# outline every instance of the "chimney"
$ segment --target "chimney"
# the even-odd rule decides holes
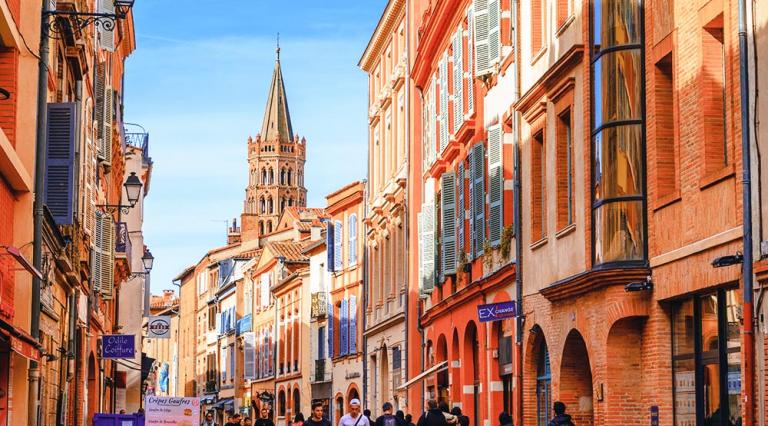
[[[321,239],[322,227],[322,223],[318,220],[316,219],[312,221],[310,231],[310,240],[312,241],[316,241],[320,239]]]
[[[231,227],[228,228],[227,244],[241,243],[241,228],[237,224],[237,219],[234,217]]]

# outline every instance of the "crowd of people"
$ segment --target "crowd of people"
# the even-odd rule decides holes
[[[399,410],[393,414],[394,406],[389,402],[384,403],[382,407],[383,414],[373,420],[369,409],[361,411],[361,402],[357,399],[352,399],[349,404],[349,411],[341,417],[337,426],[470,426],[470,418],[462,413],[461,408],[457,407],[449,408],[447,402],[427,401],[427,410],[421,414],[416,424],[413,423],[412,415]],[[306,420],[301,412],[296,414],[289,426],[333,426],[325,416],[322,402],[314,402],[311,407],[311,416]],[[270,418],[270,410],[264,407],[260,412],[260,416],[254,423],[250,417],[241,416],[238,412],[230,414],[227,422],[223,426],[276,426]],[[554,416],[547,426],[575,426],[568,414],[564,403],[558,401],[553,404]],[[512,418],[508,412],[501,412],[498,419],[498,426],[514,426]],[[220,426],[215,423],[213,412],[208,412],[201,426]]]

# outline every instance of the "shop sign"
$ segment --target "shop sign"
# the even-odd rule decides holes
[[[651,426],[659,426],[659,407],[657,406],[651,406],[650,409],[650,422]]]
[[[148,331],[147,338],[164,339],[170,339],[170,323],[171,319],[170,316],[150,316],[148,320],[148,325],[147,327]]]
[[[502,302],[498,303],[481,305],[477,306],[479,321],[482,322],[490,322],[513,318],[516,316],[516,302]]]
[[[188,397],[170,397],[148,396],[145,399],[145,411],[146,415],[145,422],[146,425],[184,426],[198,424],[200,420],[200,399]]]
[[[124,358],[132,359],[135,355],[135,335],[104,335],[102,338],[102,358],[109,359],[126,359]]]
[[[29,343],[21,339],[14,336],[10,336],[10,345],[12,350],[22,356],[30,360],[40,362],[40,352],[34,347]]]

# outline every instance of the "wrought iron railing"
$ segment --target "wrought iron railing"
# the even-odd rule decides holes
[[[311,318],[318,318],[323,317],[327,315],[327,309],[328,305],[327,298],[327,292],[319,292],[312,293],[311,298]]]
[[[142,150],[142,159],[144,163],[148,163],[150,160],[148,148],[149,144],[149,133],[137,133],[125,132],[125,139],[126,145],[139,148]]]

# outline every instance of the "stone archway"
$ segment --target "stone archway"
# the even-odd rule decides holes
[[[391,382],[390,381],[389,357],[387,345],[383,343],[380,353],[380,384],[381,390],[380,395],[382,403],[386,401],[390,401],[391,390],[390,389]],[[374,408],[375,410],[379,410],[380,408],[377,404]]]
[[[552,393],[551,363],[547,339],[542,328],[538,325],[534,325],[529,331],[524,352],[523,373],[523,410],[525,414],[524,425],[529,426],[547,425],[551,417]]]
[[[88,375],[87,398],[87,415],[90,422],[94,415],[98,410],[98,404],[100,391],[99,386],[98,372],[95,354],[91,353],[88,360]]]
[[[592,375],[587,347],[583,338],[577,330],[573,329],[568,335],[566,339],[561,360],[559,382],[559,400],[566,404],[568,413],[572,416],[574,423],[580,426],[589,426],[594,424],[593,395],[593,388]]]
[[[450,405],[449,384],[449,369],[445,369],[436,373],[437,387],[437,402],[444,402]],[[448,360],[448,354],[447,343],[445,335],[439,334],[437,341],[435,359],[435,365]]]
[[[645,322],[645,318],[639,317],[629,317],[617,321],[610,329],[607,341],[607,376],[605,393],[606,399],[605,424],[631,424],[642,418],[646,414],[642,402],[642,371],[641,364],[642,350],[642,335]]]
[[[462,363],[460,349],[458,329],[454,328],[452,335],[452,342],[450,350],[450,356],[449,369],[451,372],[451,377],[450,394],[453,406],[459,406],[461,409],[462,382],[461,371]]]
[[[463,393],[465,397],[462,402],[462,410],[466,415],[470,417],[472,426],[478,426],[482,423],[479,417],[479,405],[481,401],[480,394],[479,349],[478,329],[474,321],[469,321],[465,329],[463,342],[462,355],[462,369]],[[470,392],[468,387],[472,387],[472,392]]]

